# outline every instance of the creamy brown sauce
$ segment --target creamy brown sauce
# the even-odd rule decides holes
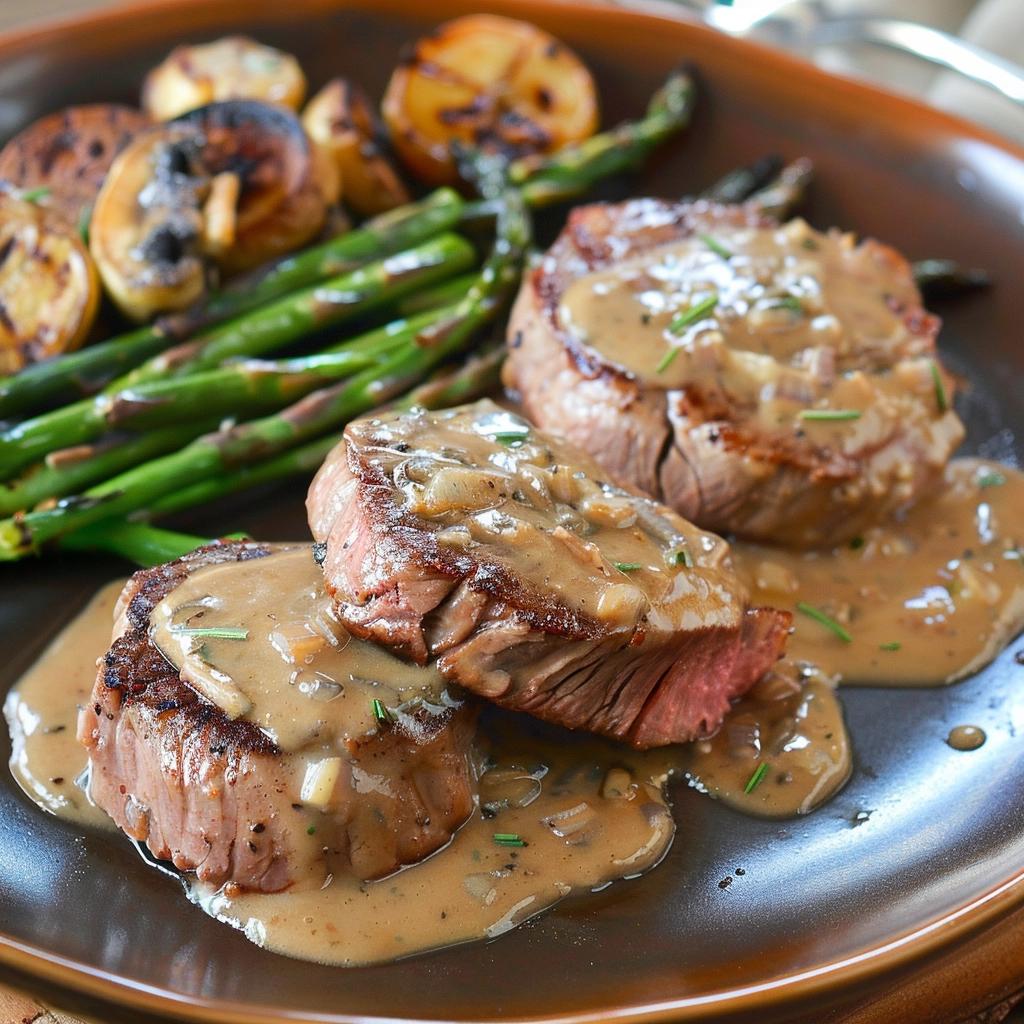
[[[787,657],[798,665],[811,665],[838,682],[866,685],[933,686],[955,681],[985,666],[1024,626],[1024,474],[996,463],[962,458],[949,464],[944,486],[896,521],[874,527],[852,543],[826,552],[798,552],[739,542],[732,547],[738,573],[747,580],[755,601],[794,611],[794,630],[787,647]],[[799,602],[819,610],[848,633],[849,643],[797,606]]]
[[[22,790],[41,808],[64,819],[91,826],[114,827],[106,814],[92,804],[78,781],[87,767],[86,750],[76,741],[77,708],[88,701],[96,677],[97,661],[110,645],[115,605],[124,583],[120,579],[105,585],[55,639],[6,697],[4,709],[12,741],[11,771]]]
[[[483,562],[506,566],[547,600],[549,595],[611,627],[634,628],[641,620],[650,631],[734,625],[745,601],[742,587],[727,565],[727,547],[719,537],[700,530],[657,503],[611,485],[597,465],[574,449],[536,430],[527,421],[487,400],[456,410],[363,421],[348,429],[349,443],[366,445],[373,461],[399,488],[404,509],[432,528],[438,544],[471,553]]]
[[[761,436],[800,437],[813,446],[848,453],[869,449],[888,435],[894,422],[942,436],[960,427],[937,406],[931,345],[909,330],[900,311],[919,307],[919,298],[908,274],[895,274],[891,261],[871,244],[859,247],[851,235],[817,232],[800,219],[778,227],[721,227],[617,262],[614,267],[581,276],[567,288],[558,313],[563,324],[585,346],[649,386],[671,390],[694,386],[708,402],[729,406],[732,418],[753,425]],[[812,418],[829,412],[850,414],[842,419]]]
[[[274,896],[235,894],[192,885],[191,898],[212,915],[243,930],[252,941],[282,954],[333,964],[350,965],[391,960],[428,949],[499,936],[571,894],[600,889],[614,880],[636,876],[658,863],[671,842],[675,826],[661,791],[660,761],[591,740],[539,743],[521,735],[505,721],[500,737],[494,737],[488,770],[480,779],[480,808],[446,848],[427,860],[380,881],[362,883],[349,876],[327,877],[316,887]]]
[[[502,933],[566,897],[641,873],[658,863],[672,840],[673,826],[662,789],[673,774],[746,813],[775,817],[811,812],[841,787],[850,773],[850,745],[833,685],[838,681],[909,684],[945,682],[981,667],[1021,626],[1024,577],[1018,523],[1024,489],[1022,474],[993,464],[963,459],[949,467],[948,486],[900,520],[865,533],[863,544],[815,554],[737,544],[733,557],[757,601],[793,608],[802,600],[839,622],[852,638],[848,645],[815,620],[798,613],[789,657],[738,703],[716,736],[693,745],[641,754],[607,742],[546,730],[513,715],[489,714],[479,742],[486,769],[480,777],[478,809],[444,850],[379,882],[315,870],[287,894],[257,895],[190,884],[191,899],[259,944],[280,953],[331,964],[372,963]],[[440,682],[430,669],[416,669],[346,636],[326,611],[309,548],[294,548],[265,559],[200,570],[164,601],[153,636],[189,674],[203,645],[196,686],[211,665],[232,685],[226,703],[317,766],[343,750],[346,740],[376,727],[372,700],[398,714],[406,700],[442,699]],[[100,593],[9,695],[5,708],[15,742],[12,769],[29,796],[48,811],[85,823],[101,818],[72,783],[86,762],[74,739],[75,705],[88,697],[96,661],[109,643],[116,584]],[[982,730],[960,725],[946,739],[955,749],[972,750],[985,741]],[[245,630],[246,640],[173,634],[180,627]]]
[[[972,725],[960,725],[950,730],[946,741],[950,747],[959,751],[973,751],[983,746],[987,739],[986,733],[979,727]]]
[[[693,743],[684,764],[691,783],[740,811],[764,817],[784,817],[809,813],[836,793],[846,783],[852,769],[851,747],[839,700],[832,686],[818,678],[803,679],[781,670],[763,678],[734,708],[713,738]]]
[[[395,657],[383,648],[351,637],[334,617],[309,544],[277,552],[265,558],[207,566],[190,575],[155,607],[151,615],[151,639],[188,682],[231,716],[252,720],[285,751],[303,750],[318,754],[343,753],[348,742],[379,729],[374,700],[386,715],[397,718],[411,701],[445,702],[445,680],[434,667],[418,667]]]

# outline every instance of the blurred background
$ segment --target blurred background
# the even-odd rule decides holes
[[[970,118],[1024,145],[1024,0],[730,0],[613,0],[629,6],[653,7],[706,21],[723,31],[752,38],[795,52],[824,67],[843,74],[866,77]],[[0,0],[0,31],[109,4],[100,0]]]

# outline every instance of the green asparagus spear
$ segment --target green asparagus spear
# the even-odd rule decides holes
[[[152,503],[143,513],[145,519],[155,519],[198,507],[204,507],[216,500],[243,490],[293,477],[311,477],[319,468],[327,454],[340,440],[340,434],[331,433],[267,460],[201,481],[169,493]],[[442,408],[466,402],[490,393],[498,386],[500,368],[506,353],[504,345],[496,345],[411,390],[393,405],[397,408],[425,407]]]
[[[119,380],[119,389],[48,412],[0,432],[0,479],[5,479],[48,452],[92,440],[107,430],[122,427],[142,428],[169,424],[184,413],[251,413],[281,406],[324,381],[354,372],[374,363],[357,351],[323,363],[279,366],[285,376],[271,370],[225,368],[220,376],[199,374],[234,356],[259,353],[286,343],[307,331],[341,321],[393,297],[461,271],[475,259],[472,247],[457,235],[445,235],[323,285],[287,297],[155,358]],[[311,368],[320,374],[319,380],[302,380]],[[275,394],[275,381],[281,383],[281,396]]]
[[[729,172],[701,193],[700,197],[717,203],[730,204],[741,203],[757,190],[763,188],[777,176],[782,168],[782,161],[780,157],[772,155],[760,159],[748,167],[741,167]]]
[[[469,273],[443,281],[439,284],[424,288],[402,297],[390,307],[401,316],[409,316],[440,307],[457,301],[466,295],[476,278],[475,273]]]
[[[166,319],[174,328],[174,336],[183,338],[254,308],[252,295],[259,294],[259,304],[286,296],[298,290],[351,272],[363,265],[420,244],[454,227],[461,219],[463,202],[455,191],[443,187],[420,201],[402,206],[370,220],[361,226],[320,244],[285,257],[232,280],[200,308]]]
[[[103,394],[24,422],[0,436],[0,470],[35,461],[50,451],[85,444],[112,430],[150,430],[204,417],[229,416],[244,418],[282,408],[314,390],[377,364],[403,342],[401,337],[382,337],[375,349],[364,347],[354,350],[340,346],[333,352],[288,360],[268,361],[252,359],[233,362],[181,378],[149,379],[116,394]]]
[[[44,500],[65,496],[147,460],[181,447],[203,433],[216,428],[216,422],[202,419],[136,435],[111,435],[92,444],[56,451],[41,464],[33,468],[22,478],[0,485],[0,515],[5,516],[31,509]]]
[[[808,158],[799,158],[784,167],[775,178],[749,196],[747,202],[756,205],[764,215],[780,221],[785,220],[802,201],[813,178],[813,164]]]
[[[179,451],[134,468],[80,494],[60,501],[52,508],[0,520],[0,560],[18,559],[52,540],[98,522],[135,512],[175,489],[275,455],[340,426],[343,422],[402,393],[435,367],[464,349],[474,332],[499,310],[517,280],[522,258],[530,237],[529,221],[520,195],[512,189],[506,196],[506,206],[498,220],[498,238],[473,287],[450,316],[438,316],[434,324],[379,366],[366,370],[349,381],[313,393],[279,413],[200,437]]]
[[[206,538],[189,535],[143,524],[116,521],[99,523],[61,538],[60,546],[65,550],[80,551],[91,551],[98,550],[118,555],[143,567],[152,567],[178,558],[202,545],[216,542]],[[244,534],[238,533],[217,539],[224,541],[250,539]]]
[[[684,128],[689,123],[694,105],[695,89],[690,75],[684,71],[675,71],[650,101],[645,117],[638,121],[624,123],[613,129],[547,156],[529,156],[514,162],[509,171],[509,181],[521,187],[526,204],[533,207],[572,198],[585,191],[599,179],[636,165],[658,144]]]
[[[460,273],[472,265],[476,258],[472,246],[458,235],[446,233],[415,247],[289,295],[201,335],[146,362],[105,390],[109,392],[131,388],[142,381],[168,376],[180,376],[213,367],[230,358],[259,355],[285,345],[315,331],[334,326],[420,288]]]
[[[424,241],[455,225],[461,216],[462,201],[453,191],[443,188],[419,202],[405,206],[366,223],[362,227],[269,265],[215,293],[194,311],[172,317],[70,354],[35,364],[10,377],[0,378],[0,419],[36,409],[51,401],[95,392],[105,384],[186,337],[199,326],[206,327],[243,314],[292,292]]]
[[[500,383],[500,372],[508,351],[502,343],[491,345],[470,357],[453,369],[439,372],[434,378],[424,382],[393,403],[393,408],[406,409],[420,407],[431,409],[442,409],[468,402],[487,395],[496,390]]]

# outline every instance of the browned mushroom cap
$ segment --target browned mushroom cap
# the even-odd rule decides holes
[[[94,104],[67,108],[39,119],[12,138],[0,151],[0,178],[23,190],[49,189],[41,202],[65,217],[75,227],[85,221],[114,159],[140,131],[149,126],[149,118],[140,110],[117,104]]]
[[[193,127],[203,135],[202,160],[211,177],[229,174],[237,176],[240,186],[236,209],[234,243],[226,247],[217,261],[228,270],[243,269],[300,246],[318,232],[325,219],[327,203],[333,192],[330,176],[296,115],[278,106],[254,100],[234,100],[212,104],[186,113],[169,124]]]
[[[300,246],[320,230],[326,214],[328,196],[319,156],[295,116],[282,108],[257,101],[239,100],[211,104],[144,133],[118,158],[98,198],[90,226],[90,244],[108,291],[126,314],[140,320],[161,312],[184,309],[202,294],[211,266],[230,271],[251,266]]]

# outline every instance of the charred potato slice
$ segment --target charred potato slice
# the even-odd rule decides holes
[[[94,263],[75,229],[63,218],[34,203],[21,200],[5,192],[0,192],[0,373],[7,375],[19,371],[27,365],[76,348],[84,341],[96,316],[100,294],[100,286]]]
[[[569,48],[534,25],[493,15],[470,15],[450,21],[417,42],[411,55],[392,74],[382,108],[395,147],[403,161],[417,177],[431,184],[453,183],[458,175],[449,150],[452,142],[498,150],[513,156],[548,152],[590,136],[597,128],[598,114],[595,84],[588,70]]]
[[[13,137],[0,151],[0,178],[24,190],[47,190],[39,201],[62,215],[72,226],[84,223],[115,157],[141,131],[150,125],[150,120],[142,111],[116,104],[94,104],[74,107],[43,117]]]
[[[119,156],[98,198],[90,226],[90,245],[108,291],[127,316],[143,321],[158,313],[184,309],[202,296],[212,267],[229,272],[259,263],[304,244],[322,228],[328,204],[320,159],[295,116],[285,109],[256,101],[238,100],[212,104],[148,131]]]
[[[290,55],[242,36],[230,36],[207,44],[178,47],[146,77],[143,92],[143,107],[155,120],[170,120],[182,114],[217,101],[233,99],[253,99],[278,104],[297,112],[306,94],[306,80],[298,62]]]
[[[319,146],[337,169],[341,192],[346,205],[361,216],[371,216],[387,211],[410,201],[410,194],[378,144],[380,133],[371,107],[364,93],[348,81],[339,78],[331,81],[309,102],[302,116],[302,122],[311,139]]]

